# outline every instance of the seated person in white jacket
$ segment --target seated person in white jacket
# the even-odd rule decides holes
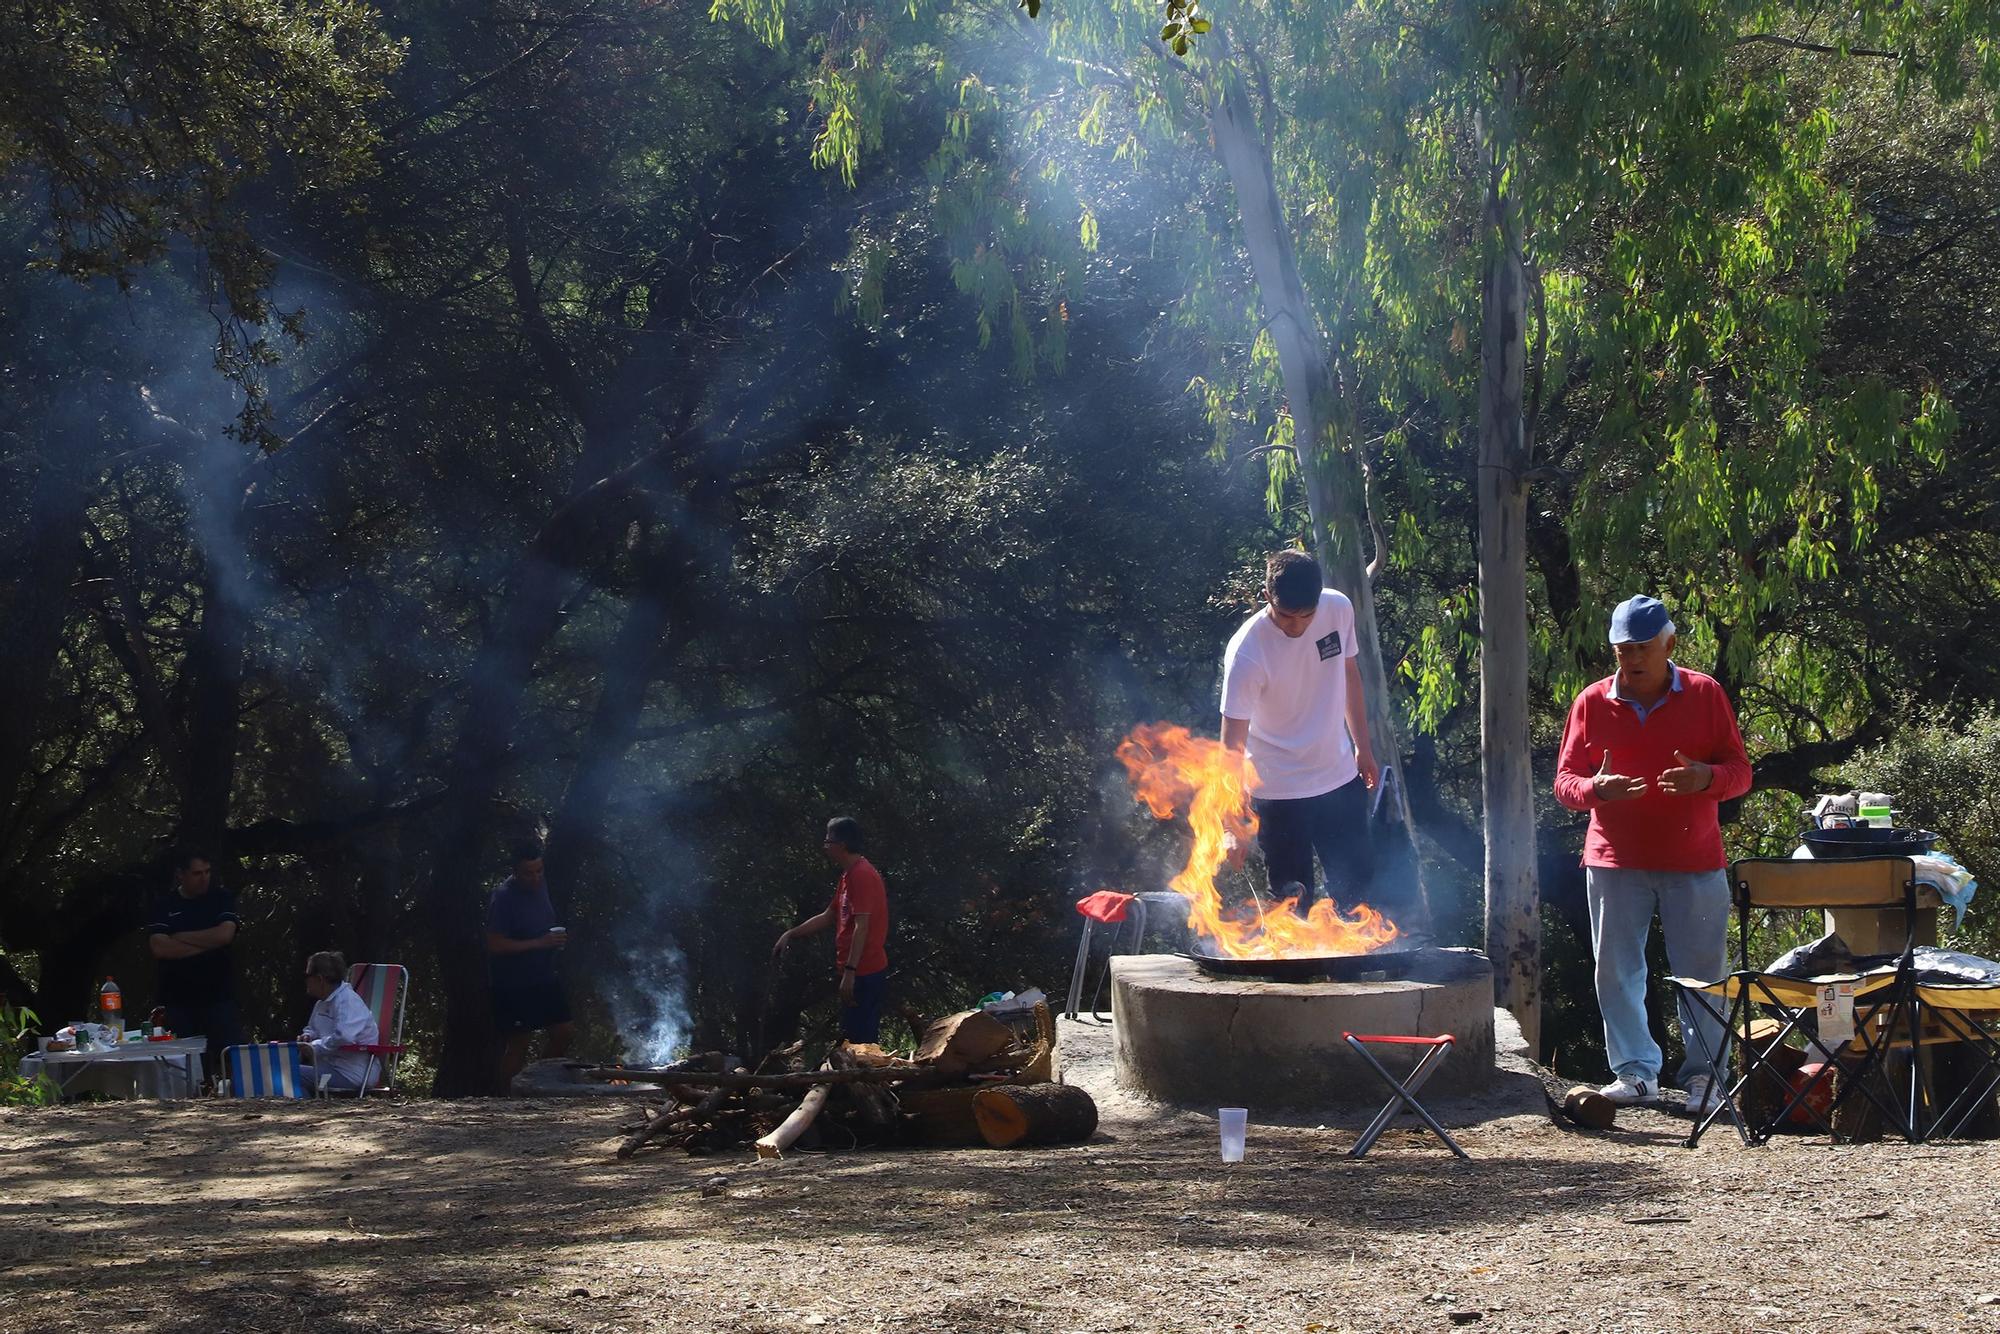
[[[327,1088],[355,1090],[381,1071],[381,1057],[343,1049],[359,1044],[373,1044],[379,1041],[378,1022],[364,1001],[345,980],[346,964],[340,953],[323,951],[312,954],[306,962],[305,987],[316,1002],[306,1028],[299,1034],[302,1058],[313,1065],[315,1083],[327,1076]]]

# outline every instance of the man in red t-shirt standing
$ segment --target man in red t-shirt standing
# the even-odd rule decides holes
[[[1646,944],[1654,914],[1660,917],[1670,966],[1676,975],[1715,979],[1725,973],[1730,896],[1717,805],[1750,790],[1751,770],[1732,706],[1716,680],[1671,662],[1677,634],[1664,606],[1652,597],[1636,596],[1615,608],[1609,637],[1619,664],[1615,674],[1582,690],[1570,709],[1553,790],[1563,806],[1591,814],[1584,849],[1597,992],[1614,1080],[1601,1090],[1613,1103],[1632,1104],[1656,1099],[1662,1054],[1648,1027]],[[1703,1115],[1718,1101],[1717,1072],[1702,1051],[1721,1051],[1722,1027],[1706,1015],[1690,1015],[1683,1004],[1679,1023],[1687,1056],[1678,1074],[1693,1113]]]
[[[843,869],[832,900],[826,910],[782,933],[774,947],[774,957],[786,949],[793,940],[836,927],[836,963],[839,969],[840,1026],[843,1037],[853,1043],[876,1043],[879,1039],[880,1016],[886,992],[888,962],[885,949],[888,921],[886,890],[881,876],[864,855],[865,837],[859,822],[850,817],[838,817],[828,822],[823,848],[828,858]]]

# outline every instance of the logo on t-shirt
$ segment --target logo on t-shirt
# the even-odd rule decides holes
[[[1323,661],[1341,656],[1341,640],[1339,630],[1334,630],[1316,641],[1319,657]]]

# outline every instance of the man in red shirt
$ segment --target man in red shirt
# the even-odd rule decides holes
[[[1555,796],[1566,807],[1591,813],[1584,851],[1597,992],[1614,1080],[1601,1091],[1616,1104],[1655,1100],[1663,1052],[1648,1030],[1645,948],[1654,914],[1659,914],[1671,969],[1678,975],[1714,979],[1725,973],[1730,898],[1717,804],[1749,791],[1752,773],[1731,704],[1715,679],[1671,662],[1677,635],[1665,607],[1653,598],[1637,595],[1614,609],[1610,637],[1619,664],[1615,674],[1582,690],[1569,712],[1555,780]],[[1679,1018],[1686,1057],[1678,1073],[1692,1112],[1703,1115],[1719,1097],[1713,1065],[1702,1052],[1721,1050],[1721,1025],[1682,1006]]]
[[[849,816],[829,820],[823,845],[827,857],[843,869],[832,900],[826,910],[782,933],[774,947],[774,958],[795,939],[836,927],[836,962],[839,969],[840,1026],[843,1037],[851,1043],[876,1043],[879,1038],[880,1017],[886,990],[888,960],[885,952],[888,918],[884,880],[864,855],[865,836],[859,822]]]

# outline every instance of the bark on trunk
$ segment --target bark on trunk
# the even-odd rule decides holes
[[[1486,948],[1495,966],[1496,1001],[1514,1015],[1531,1050],[1540,1051],[1540,933],[1532,766],[1529,742],[1526,564],[1526,442],[1524,436],[1523,390],[1526,356],[1526,277],[1517,213],[1501,182],[1498,158],[1505,144],[1492,134],[1486,138],[1488,181],[1485,205],[1487,245],[1483,277],[1483,313],[1478,475],[1482,781],[1485,821]],[[1487,127],[1504,134],[1504,106],[1500,125]]]
[[[1379,764],[1401,763],[1374,602],[1361,541],[1366,502],[1351,420],[1343,410],[1335,368],[1301,276],[1268,145],[1240,74],[1229,62],[1227,42],[1219,35],[1211,124],[1216,153],[1232,183],[1245,245],[1278,356],[1317,555],[1331,583],[1354,602],[1360,668],[1374,753]],[[1413,839],[1406,792],[1399,785],[1396,796],[1403,809],[1398,838]],[[1419,873],[1415,892],[1428,918],[1428,902]],[[1420,866],[1412,845],[1409,866]]]

